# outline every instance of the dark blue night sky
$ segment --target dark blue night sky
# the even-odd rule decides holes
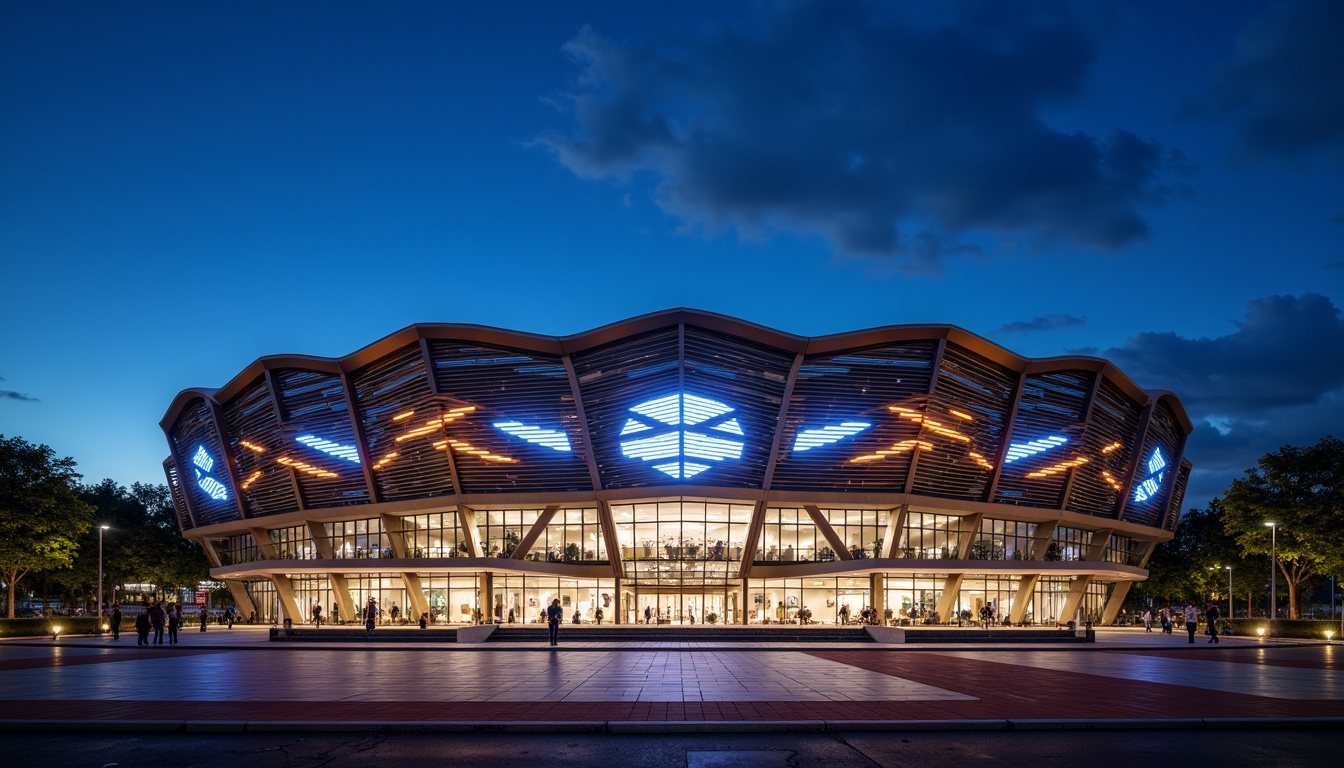
[[[76,457],[87,480],[159,481],[167,447],[156,423],[180,388],[222,385],[258,356],[286,352],[342,356],[412,322],[463,322],[563,335],[670,306],[700,307],[807,336],[900,323],[953,323],[1028,356],[1086,352],[1109,358],[1144,387],[1175,390],[1198,425],[1187,452],[1195,467],[1186,506],[1201,506],[1265,451],[1344,431],[1344,2],[1199,0],[1102,4],[763,2],[723,10],[724,3],[4,3],[0,22],[0,429]]]

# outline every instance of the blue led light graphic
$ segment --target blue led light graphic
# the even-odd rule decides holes
[[[192,462],[199,487],[211,498],[215,500],[228,500],[227,486],[211,475],[215,461],[208,451],[202,446],[198,445],[197,451],[192,458]]]
[[[516,421],[493,422],[494,427],[512,436],[558,451],[568,452],[572,450],[570,442],[565,432],[527,425]]]
[[[819,428],[802,430],[797,433],[792,450],[796,452],[806,451],[818,447],[834,443],[856,434],[870,427],[872,423],[864,422],[844,422],[837,425],[829,425]]]
[[[716,432],[739,437],[745,435],[740,422],[732,414],[736,409],[724,403],[685,393],[673,393],[632,406],[619,436],[640,435],[619,442],[623,456],[653,462],[652,467],[675,479],[687,479],[707,470],[713,465],[705,463],[740,459],[744,445],[742,440],[710,434]]]
[[[1147,464],[1148,476],[1135,488],[1134,502],[1142,502],[1154,497],[1159,489],[1164,476],[1164,469],[1167,463],[1162,454],[1159,447],[1155,447]]]
[[[1068,439],[1062,436],[1054,435],[1024,443],[1010,443],[1004,462],[1006,464],[1036,454],[1045,452],[1068,442]]]
[[[296,437],[295,440],[301,444],[357,464],[361,463],[357,447],[344,445],[309,434]]]

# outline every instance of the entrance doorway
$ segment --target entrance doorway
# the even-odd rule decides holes
[[[735,585],[726,587],[698,589],[671,589],[666,586],[648,585],[630,585],[623,589],[623,602],[626,609],[626,622],[633,624],[682,625],[703,624],[732,624],[738,622],[740,593]]]

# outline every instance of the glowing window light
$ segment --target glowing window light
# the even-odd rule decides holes
[[[1118,491],[1123,491],[1122,485],[1111,475],[1109,471],[1103,470],[1102,473],[1103,480],[1115,490]]]
[[[312,435],[304,435],[294,438],[299,443],[323,452],[357,464],[361,463],[357,447],[344,445]]]
[[[380,470],[388,464],[399,455],[398,452],[393,451],[386,454],[372,466],[374,470]]]
[[[434,442],[433,447],[437,450],[447,450],[450,446],[457,452],[475,456],[483,460],[502,463],[513,463],[517,461],[510,457],[495,454],[485,449],[478,448],[466,442],[449,437],[445,439]]]
[[[1110,444],[1102,448],[1101,451],[1104,454],[1108,454],[1122,447],[1122,443],[1117,441]]]
[[[1054,435],[1024,443],[1011,443],[1005,457],[1004,464],[1011,463],[1022,458],[1047,451],[1064,444],[1069,440],[1063,436]]]
[[[864,455],[851,459],[849,463],[862,463],[883,460],[891,456],[913,451],[918,448],[928,451],[933,449],[933,445],[927,441],[915,439],[909,439],[893,444],[890,449],[879,450],[872,454]]]
[[[1161,452],[1160,447],[1155,447],[1147,463],[1150,475],[1135,488],[1134,502],[1144,502],[1154,497],[1159,489],[1164,476],[1163,470],[1167,463]]]
[[[964,420],[970,421],[974,420],[972,416],[961,411],[954,409],[949,409],[949,413],[955,416]]]
[[[409,418],[415,414],[415,410],[408,410],[393,416],[392,419],[393,422],[398,422],[403,421]]]
[[[799,452],[834,443],[872,427],[870,422],[843,422],[837,425],[827,425],[821,428],[808,429],[799,431],[796,436],[792,451]]]
[[[440,427],[440,422],[436,420],[428,425],[416,428],[399,435],[395,438],[395,442],[402,442],[431,433],[438,431]]]
[[[1088,463],[1089,459],[1082,457],[1078,457],[1074,459],[1059,463],[1051,467],[1026,474],[1026,478],[1038,479],[1061,473],[1071,468]]]
[[[719,432],[739,437],[745,435],[742,425],[736,416],[729,416],[736,409],[724,403],[692,394],[677,392],[639,403],[628,410],[635,416],[627,417],[620,432],[622,436],[644,433],[648,435],[620,441],[622,456],[655,462],[651,467],[675,479],[689,478],[709,469],[712,465],[684,460],[690,458],[706,461],[720,461],[741,458],[744,447],[743,441],[712,435],[707,432]],[[690,431],[686,427],[700,425],[700,429]]]
[[[968,455],[983,469],[992,471],[994,468],[993,464],[988,461],[981,454],[974,452],[969,452]]]
[[[559,451],[568,452],[572,450],[569,439],[564,432],[526,425],[516,421],[505,421],[503,422],[495,422],[493,426],[510,435]]]
[[[241,484],[241,488],[245,490],[249,488],[262,474],[262,470],[256,470]]]
[[[970,443],[972,438],[956,430],[946,427],[942,423],[925,418],[923,421],[924,426],[931,431],[949,438],[965,443]]]
[[[198,467],[202,472],[209,473],[213,469],[214,460],[203,446],[199,446],[192,459],[192,463]]]
[[[286,457],[281,457],[276,461],[283,465],[305,473],[313,475],[320,478],[331,478],[340,477],[337,473],[314,466],[302,461]]]
[[[264,453],[266,449],[249,441],[244,440],[240,440],[239,444],[243,447],[257,453]]]

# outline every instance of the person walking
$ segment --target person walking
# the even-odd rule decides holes
[[[596,607],[594,613],[595,620],[597,625],[601,625],[604,617],[603,609],[600,607]]]
[[[841,625],[848,625],[850,617],[850,612],[848,604],[842,604],[839,611],[838,618],[838,623]]]
[[[1184,620],[1189,637],[1188,644],[1194,644],[1198,621],[1198,611],[1194,606],[1192,601],[1189,601],[1184,611]]]
[[[312,618],[316,628],[320,628],[321,620],[322,608],[320,604],[315,602],[312,607]]]
[[[199,631],[203,633],[207,631],[208,615],[208,608],[206,605],[202,605],[200,609],[199,620]]]
[[[340,617],[339,604],[333,603],[331,610],[331,624],[340,625]]]
[[[1142,615],[1142,619],[1147,633],[1152,633],[1152,614],[1151,609],[1146,609]]]
[[[1206,621],[1210,638],[1208,642],[1215,644],[1220,643],[1217,623],[1220,616],[1220,612],[1216,604],[1211,603],[1206,609],[1205,614]]]
[[[122,612],[119,603],[114,603],[112,609],[109,619],[112,636],[113,641],[119,640],[120,627],[122,619]]]
[[[379,611],[377,604],[374,598],[370,597],[364,612],[364,620],[366,631],[371,633],[374,629],[376,624]]]
[[[400,611],[397,605],[393,604],[389,612],[392,624],[398,623]]]
[[[1164,605],[1160,610],[1159,613],[1161,621],[1162,633],[1168,635],[1172,634],[1172,618],[1169,606]]]
[[[235,608],[231,605],[226,607],[224,616],[227,624],[227,629],[232,629],[235,615]]]
[[[651,624],[652,612],[651,606],[647,606],[644,612],[644,616],[645,624],[647,625]]]
[[[168,608],[167,624],[169,640],[169,644],[177,644],[178,640],[178,632],[182,622],[182,617],[180,604],[174,604]]]
[[[551,646],[558,646],[558,629],[563,619],[564,612],[560,604],[560,600],[557,598],[552,601],[551,605],[547,610],[547,619],[549,627],[549,637]]]
[[[137,646],[147,646],[150,644],[148,638],[149,631],[151,627],[150,620],[147,611],[143,611],[136,616],[134,625],[137,633]]]
[[[149,619],[154,631],[154,635],[153,644],[158,645],[163,644],[163,637],[166,619],[166,613],[161,601],[156,601],[150,606],[149,613]]]

